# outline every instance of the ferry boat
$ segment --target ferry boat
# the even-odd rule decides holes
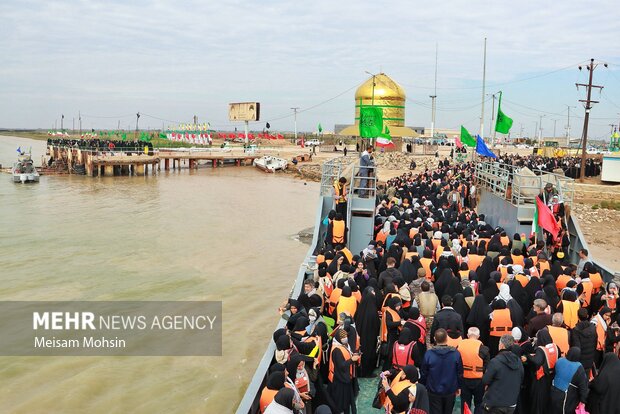
[[[14,183],[18,183],[39,182],[39,173],[35,167],[30,152],[28,153],[23,152],[18,148],[19,157],[18,155],[18,161],[14,165],[12,169],[13,181]]]
[[[509,233],[529,233],[534,216],[536,195],[547,183],[552,182],[561,193],[565,203],[572,204],[574,191],[574,180],[557,174],[552,174],[540,171],[530,172],[515,167],[494,162],[478,162],[475,168],[475,182],[479,196],[478,211],[486,213],[485,221],[492,226],[501,226]],[[351,173],[347,214],[349,248],[350,252],[358,252],[364,249],[367,243],[374,235],[374,222],[376,183],[376,174],[370,174],[367,185],[363,189],[357,176],[360,170],[359,163],[349,157],[339,157],[326,162],[323,166],[319,200],[316,212],[313,240],[305,258],[300,267],[289,297],[297,298],[301,292],[304,280],[313,277],[316,264],[316,254],[321,246],[327,226],[322,220],[334,206],[333,182],[345,173]],[[255,414],[260,412],[259,403],[262,390],[265,386],[269,368],[274,363],[275,343],[271,339],[237,408],[236,414]],[[372,399],[376,392],[379,378],[359,378],[360,393],[357,399],[357,411],[361,413],[382,412],[371,407]],[[570,249],[570,260],[577,262],[580,249],[588,247],[576,218],[571,214],[567,224],[571,242]],[[609,281],[616,275],[613,271],[597,262],[591,256],[591,260],[598,268],[605,281]],[[283,319],[279,319],[272,332],[287,325]],[[360,197],[359,192],[366,192],[371,197]],[[460,412],[460,403],[455,404]]]

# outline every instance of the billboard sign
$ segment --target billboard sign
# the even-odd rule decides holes
[[[240,103],[229,103],[229,121],[258,121],[260,113],[260,102],[242,102]]]

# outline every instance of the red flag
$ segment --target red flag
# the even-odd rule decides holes
[[[464,403],[463,410],[463,414],[472,414],[467,403]]]
[[[459,137],[456,137],[455,139],[455,143],[456,147],[460,149],[461,147],[462,149],[463,145]]]
[[[540,197],[536,197],[537,204],[538,218],[538,226],[542,228],[552,234],[553,238],[556,239],[560,230],[560,226],[551,212],[551,211],[543,202]]]

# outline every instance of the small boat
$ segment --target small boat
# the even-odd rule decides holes
[[[20,152],[22,151],[18,150],[19,155],[18,160],[14,165],[12,170],[13,180],[16,183],[39,182],[39,174],[33,163],[30,153]]]
[[[264,156],[259,158],[258,158],[253,161],[253,165],[262,170],[266,172],[273,173],[276,171],[286,169],[288,165],[288,161],[284,159],[271,156]]]

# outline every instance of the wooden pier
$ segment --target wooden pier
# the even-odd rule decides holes
[[[238,150],[231,150],[227,152],[215,150],[194,150],[190,151],[158,150],[148,152],[85,149],[70,147],[48,146],[48,155],[53,158],[56,171],[63,170],[70,174],[79,174],[93,177],[102,176],[133,175],[140,176],[154,174],[161,169],[161,161],[163,160],[164,170],[181,169],[181,160],[186,160],[190,169],[198,168],[198,161],[206,161],[214,168],[228,164],[239,166],[245,166],[252,165],[253,160],[261,156],[254,153],[248,153]]]

